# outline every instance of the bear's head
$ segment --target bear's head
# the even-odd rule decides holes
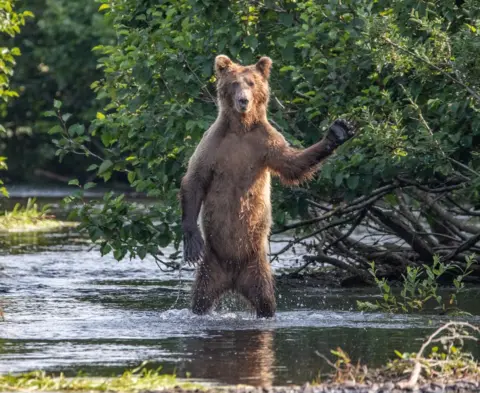
[[[255,65],[244,66],[234,63],[231,59],[224,55],[218,55],[215,60],[215,71],[217,79],[217,88],[219,104],[221,109],[232,109],[236,112],[242,114],[248,114],[254,112],[265,111],[268,103],[269,95],[269,85],[268,80],[272,63],[271,59],[267,57],[261,57]]]

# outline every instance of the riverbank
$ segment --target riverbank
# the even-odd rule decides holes
[[[47,381],[43,379],[33,382],[27,377],[20,378],[10,377],[11,383],[4,383],[5,376],[0,376],[0,390],[5,391],[30,392],[30,391],[53,392],[101,392],[108,391],[114,393],[133,392],[137,393],[150,392],[179,393],[478,393],[480,389],[480,380],[460,380],[444,383],[434,381],[409,387],[405,387],[398,383],[388,382],[359,384],[355,383],[335,383],[313,384],[307,383],[301,386],[297,385],[266,387],[257,387],[245,385],[229,386],[213,386],[205,384],[178,381],[174,385],[175,377],[169,376],[162,377],[162,381],[158,385],[142,382],[120,379],[95,379],[89,380],[85,378],[77,379],[64,379],[60,383],[60,379]]]
[[[412,388],[402,388],[393,383],[374,384],[366,385],[340,384],[326,384],[316,385],[306,384],[302,386],[283,386],[268,388],[240,387],[229,387],[204,390],[203,393],[478,393],[480,390],[480,383],[476,382],[462,381],[450,384],[430,383]],[[163,390],[167,393],[198,393],[200,390],[185,390],[181,388]]]

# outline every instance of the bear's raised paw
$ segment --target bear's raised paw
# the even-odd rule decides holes
[[[338,146],[342,144],[351,138],[355,135],[356,131],[354,124],[344,119],[337,119],[330,127],[326,136],[331,140]]]

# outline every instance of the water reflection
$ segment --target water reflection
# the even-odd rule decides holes
[[[209,331],[209,336],[198,340],[186,340],[185,351],[191,354],[192,361],[185,364],[182,371],[189,372],[196,378],[205,379],[212,379],[227,384],[234,384],[241,383],[255,386],[268,387],[272,386],[274,378],[273,368],[275,361],[273,342],[275,333],[270,330],[242,330],[238,331]]]

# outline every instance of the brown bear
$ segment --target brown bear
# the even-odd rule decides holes
[[[227,56],[219,55],[215,60],[219,112],[216,120],[204,134],[189,162],[187,172],[182,180],[180,193],[182,212],[182,227],[184,234],[184,257],[187,263],[199,262],[193,288],[192,311],[197,314],[205,314],[212,308],[223,293],[233,291],[242,295],[255,309],[258,317],[273,317],[276,310],[274,280],[267,255],[269,234],[271,226],[270,174],[278,175],[283,183],[291,185],[310,178],[318,167],[319,163],[333,153],[335,148],[354,135],[354,127],[346,120],[336,120],[321,141],[303,151],[290,147],[284,138],[267,120],[267,107],[269,99],[269,78],[272,62],[270,58],[262,57],[255,65],[243,66],[232,62]],[[196,223],[200,214],[201,231]]]

